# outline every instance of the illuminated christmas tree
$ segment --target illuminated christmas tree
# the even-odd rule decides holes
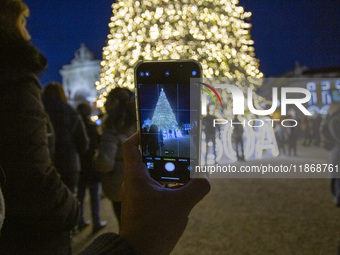
[[[126,87],[133,90],[134,66],[142,60],[181,59],[194,59],[201,63],[204,77],[221,79],[225,77],[231,79],[245,93],[249,87],[255,89],[262,84],[263,75],[258,69],[259,63],[255,56],[253,44],[250,34],[251,24],[247,22],[251,15],[238,5],[238,0],[183,0],[179,1],[171,0],[118,0],[112,6],[112,16],[109,24],[110,32],[107,38],[107,46],[103,48],[103,56],[100,82],[96,82],[96,87],[100,94],[97,101],[97,106],[102,107],[109,91],[115,87]],[[222,107],[208,100],[209,110],[208,114],[222,118],[228,119],[232,118],[231,103],[231,94],[224,90],[220,94],[223,103]],[[224,150],[230,160],[237,154],[232,149],[222,150],[232,143],[225,128],[220,137],[216,137],[219,155],[213,155],[218,162]],[[254,130],[248,127],[245,133],[250,141],[246,147],[246,159],[253,154],[254,142],[258,136],[254,134]],[[152,119],[153,123],[161,123],[160,118],[175,119],[171,107],[162,114],[159,106],[159,114],[157,108]],[[255,94],[252,99],[255,108],[260,109],[264,99]],[[253,118],[245,105],[246,113],[243,117],[247,120]],[[271,135],[276,146],[274,134],[272,129],[268,129]],[[272,154],[277,154],[274,147]],[[162,106],[166,105],[165,99]],[[177,126],[177,121],[172,124]]]
[[[177,121],[170,104],[163,89],[162,89],[153,114],[152,120],[152,124],[154,124],[157,126],[159,130],[174,130],[178,128],[178,124]]]
[[[262,78],[263,74],[258,70],[258,61],[255,57],[253,44],[249,32],[251,25],[244,21],[251,16],[251,12],[245,12],[242,6],[238,6],[238,0],[183,0],[179,1],[169,0],[126,0],[118,1],[111,6],[113,14],[109,23],[110,31],[108,36],[107,46],[103,48],[103,54],[101,78],[95,85],[100,94],[97,103],[98,107],[102,107],[107,93],[116,86],[133,89],[133,72],[135,64],[141,60],[174,59],[194,59],[202,64],[204,76],[210,78],[219,77],[240,78],[246,80],[253,78]],[[250,84],[238,84],[244,91],[247,86],[260,86],[260,81],[253,79]],[[256,106],[260,98],[255,98]]]

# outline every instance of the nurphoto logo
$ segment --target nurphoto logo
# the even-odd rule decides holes
[[[272,106],[268,109],[255,109],[253,101],[253,88],[247,88],[247,100],[242,90],[235,85],[225,84],[216,84],[212,86],[205,83],[198,83],[212,90],[219,100],[222,107],[223,105],[220,96],[214,88],[223,89],[231,93],[232,99],[232,110],[233,115],[245,115],[245,99],[246,101],[249,112],[255,115],[262,116],[267,116],[272,114],[278,109],[278,87],[272,87]],[[304,88],[292,87],[282,87],[280,92],[281,96],[280,100],[281,104],[281,116],[287,116],[287,105],[294,105],[306,116],[311,116],[312,114],[303,104],[307,103],[311,99],[311,95],[310,91]],[[266,122],[270,123],[273,128],[276,122],[280,122],[283,127],[294,127],[299,123],[294,119],[285,119],[281,121],[278,119],[251,119],[247,121],[244,119],[240,122],[219,118],[213,120],[213,126],[220,125],[224,125],[230,123],[231,126],[238,124],[247,125],[251,127],[261,127]],[[202,115],[207,116],[207,100],[203,96],[202,105]],[[212,94],[206,88],[200,88],[208,94],[213,100],[216,106],[218,106]],[[299,94],[303,97],[300,98],[289,98],[290,93]]]

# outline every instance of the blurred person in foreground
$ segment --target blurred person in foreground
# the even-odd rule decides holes
[[[0,104],[0,167],[4,177],[2,189],[6,205],[6,218],[0,236],[0,254],[71,254],[70,245],[70,231],[76,224],[78,220],[78,203],[70,191],[62,182],[56,170],[51,163],[49,148],[54,148],[48,144],[48,134],[49,120],[41,100],[41,87],[37,77],[46,67],[46,59],[29,41],[31,37],[26,29],[26,19],[29,14],[29,8],[20,0],[0,0],[0,93],[1,97]]]
[[[329,151],[329,156],[328,163],[332,165],[333,170],[331,174],[330,184],[331,192],[333,196],[336,206],[340,207],[340,175],[339,173],[340,157],[340,103],[332,103],[327,114],[327,115],[322,123],[321,128],[321,133],[323,140],[323,147]],[[339,168],[336,170],[336,166]]]
[[[340,103],[332,103],[326,116],[322,122],[320,128],[320,132],[323,142],[323,147],[329,151],[329,159],[328,157],[329,169],[332,171],[330,175],[330,187],[331,193],[333,197],[334,202],[337,207],[340,207],[340,174],[339,172],[340,160]],[[338,247],[338,254],[340,255],[340,241]]]
[[[66,96],[61,84],[57,82],[51,82],[46,85],[43,91],[42,97],[43,103],[52,123],[55,136],[55,147],[51,150],[53,151],[52,156],[53,162],[58,172],[61,176],[62,181],[67,185],[70,190],[74,193],[76,192],[78,184],[80,168],[80,157],[86,153],[88,148],[89,140],[84,123],[79,115],[67,102]]]

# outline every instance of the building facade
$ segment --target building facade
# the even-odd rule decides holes
[[[83,43],[80,48],[75,52],[75,56],[71,63],[71,64],[64,65],[60,71],[62,78],[62,84],[64,89],[70,105],[76,108],[79,103],[84,102],[88,102],[92,107],[97,97],[97,92],[95,88],[95,82],[100,79],[100,60],[95,60],[92,53],[88,49]]]
[[[314,115],[320,114],[323,115],[327,114],[330,104],[334,101],[340,101],[339,95],[340,89],[340,67],[329,67],[313,69],[309,69],[298,64],[294,70],[276,78],[267,78],[264,83],[257,92],[260,95],[268,100],[272,100],[272,91],[273,87],[278,88],[278,98],[281,98],[280,91],[282,87],[295,87],[307,89],[311,92],[311,99],[304,105],[306,109]],[[302,117],[302,114],[292,106],[292,112],[297,114],[297,117]],[[289,98],[302,98],[298,93],[289,95]]]

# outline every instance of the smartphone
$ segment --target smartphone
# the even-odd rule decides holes
[[[197,61],[191,60],[174,60],[164,61],[143,61],[138,63],[134,68],[135,93],[137,116],[137,126],[140,137],[142,158],[148,169],[152,178],[158,181],[173,183],[187,183],[190,179],[191,169],[200,162],[201,104],[201,91],[198,86],[202,78],[202,67]]]

